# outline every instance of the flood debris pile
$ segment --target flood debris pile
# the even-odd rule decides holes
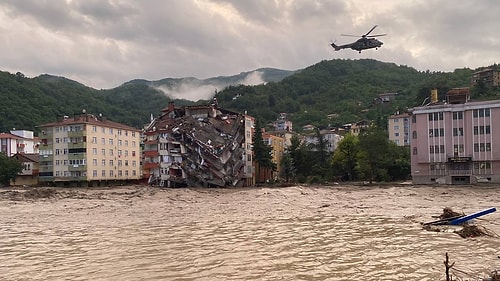
[[[483,236],[487,236],[498,237],[497,234],[481,226],[471,223],[471,220],[486,214],[496,211],[496,208],[491,208],[469,215],[465,215],[464,213],[460,213],[453,211],[450,207],[445,207],[441,215],[437,217],[439,219],[437,220],[425,223],[422,223],[424,229],[430,231],[439,232],[448,230],[447,226],[461,226],[461,229],[457,229],[452,232],[459,234],[463,238],[467,238]]]
[[[243,144],[245,140],[245,124],[244,115],[218,108],[217,103],[215,102],[209,105],[201,106],[186,106],[178,109],[171,102],[168,108],[164,109],[162,115],[151,122],[145,131],[144,164],[145,174],[149,176],[149,184],[168,187],[187,186],[213,186],[222,187],[243,185],[245,178],[244,168],[245,164],[245,152]]]

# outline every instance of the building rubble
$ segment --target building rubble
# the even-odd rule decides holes
[[[159,117],[151,122],[145,130],[144,154],[144,174],[149,176],[149,184],[168,187],[187,186],[223,187],[232,186],[242,186],[246,180],[244,171],[245,163],[245,124],[244,115],[218,108],[216,102],[210,105],[196,106],[187,106],[180,108],[176,108],[173,103],[169,104],[168,108],[164,109]]]

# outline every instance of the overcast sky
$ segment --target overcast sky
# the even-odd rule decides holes
[[[69,78],[98,89],[115,87],[135,78],[154,80],[165,78],[190,77],[205,78],[231,75],[264,67],[292,70],[304,68],[324,60],[339,58],[369,58],[409,66],[424,71],[452,71],[457,68],[487,66],[500,61],[500,2],[496,0],[475,1],[465,0],[414,0],[410,1],[388,0],[371,1],[361,0],[235,0],[231,1],[209,0],[1,0],[0,5],[0,70],[15,73],[20,71],[30,78],[45,73]],[[334,51],[329,45],[332,40],[339,44],[352,42],[355,38],[339,36],[343,34],[363,35],[375,25],[379,25],[372,34],[388,33],[380,38],[385,44],[378,50],[366,50],[361,53],[351,50]]]

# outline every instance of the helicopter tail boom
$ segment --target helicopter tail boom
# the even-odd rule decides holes
[[[330,44],[335,50],[336,51],[338,51],[342,49],[342,48],[338,46],[333,42]]]

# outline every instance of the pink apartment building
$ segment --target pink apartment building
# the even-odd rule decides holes
[[[447,93],[447,101],[442,103],[435,100],[429,105],[410,109],[411,117],[411,173],[414,184],[422,184],[439,183],[444,184],[464,184],[484,182],[500,183],[500,130],[498,125],[500,114],[500,100],[483,101],[471,102],[468,89],[453,89]]]

